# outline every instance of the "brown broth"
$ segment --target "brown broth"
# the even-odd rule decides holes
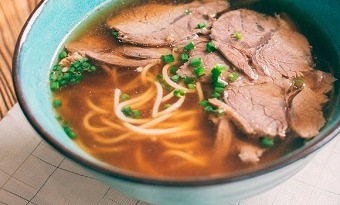
[[[188,116],[188,120],[193,119],[198,134],[181,139],[169,140],[170,144],[195,144],[195,146],[177,149],[204,162],[204,165],[198,165],[187,161],[180,157],[174,155],[163,156],[169,149],[161,143],[164,136],[148,136],[135,133],[128,138],[117,143],[111,144],[101,143],[96,136],[96,134],[87,129],[83,122],[87,114],[93,110],[88,106],[87,100],[90,100],[101,109],[109,111],[109,114],[95,114],[90,121],[91,126],[105,131],[99,132],[101,139],[113,139],[126,133],[128,131],[113,129],[105,130],[106,124],[101,120],[104,118],[114,123],[118,120],[113,113],[114,93],[114,89],[119,88],[133,98],[145,92],[148,88],[145,85],[135,84],[135,89],[128,91],[123,87],[130,86],[132,81],[141,73],[135,69],[113,68],[116,72],[108,72],[98,64],[96,73],[86,74],[84,79],[79,84],[66,87],[62,91],[54,92],[54,98],[62,100],[63,106],[56,109],[58,114],[73,128],[77,136],[75,140],[77,144],[97,158],[107,163],[122,169],[153,176],[170,177],[200,177],[213,176],[231,173],[251,167],[256,165],[242,163],[235,152],[235,144],[231,144],[231,150],[228,156],[222,159],[215,156],[214,143],[216,130],[198,103],[198,98],[196,94],[186,94],[187,98],[184,104],[178,111],[178,115],[185,111],[196,110],[195,116]],[[264,154],[259,164],[271,161],[303,144],[301,142],[297,143],[293,136],[287,136],[287,142],[282,141],[278,142]],[[104,29],[102,25],[86,28],[92,32],[79,35],[76,39],[80,40],[95,36],[105,42],[110,47],[116,47],[120,44],[112,40],[109,32]],[[150,112],[147,108],[152,107],[154,99],[142,110],[142,118],[150,117]],[[162,66],[157,66],[151,70],[154,73],[161,73]],[[178,122],[179,125],[187,122]],[[169,103],[174,103],[174,101],[169,101]],[[143,137],[143,141],[138,139]]]

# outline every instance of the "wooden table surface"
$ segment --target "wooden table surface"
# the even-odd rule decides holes
[[[19,34],[24,24],[28,17],[40,0],[11,0],[7,1],[3,0],[0,0],[0,41],[2,41],[0,44],[0,120],[5,116],[9,109],[11,109],[16,102],[16,98],[13,85],[11,73],[12,67],[12,58],[14,51],[16,41]]]

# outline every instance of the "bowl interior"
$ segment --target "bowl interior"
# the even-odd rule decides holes
[[[114,174],[126,178],[140,179],[136,173],[124,173],[117,168],[106,165],[83,151],[71,140],[67,137],[55,116],[56,116],[51,104],[51,94],[48,83],[49,71],[57,55],[62,48],[67,38],[81,22],[96,14],[96,12],[108,12],[110,8],[118,9],[133,2],[133,0],[129,1],[95,0],[48,0],[42,2],[26,25],[19,39],[14,57],[13,72],[15,87],[19,102],[27,118],[42,137],[58,150],[70,158],[91,169],[96,170],[108,174]],[[262,3],[275,4],[284,10],[291,11],[291,15],[298,19],[304,19],[307,25],[319,25],[318,29],[309,33],[317,34],[318,38],[313,42],[321,54],[327,54],[326,58],[334,70],[332,71],[336,78],[340,80],[340,39],[337,37],[340,32],[340,27],[336,26],[340,20],[340,16],[336,13],[340,10],[340,4],[336,3],[337,0],[328,0],[327,2],[320,0],[312,0],[308,1],[300,0],[284,0],[274,1],[266,0]],[[257,168],[253,174],[258,174],[264,171],[267,172],[281,166],[291,163],[315,150],[333,138],[340,130],[339,126],[340,122],[340,102],[339,98],[340,84],[338,80],[335,85],[332,101],[330,102],[331,108],[328,113],[329,119],[326,126],[322,130],[319,136],[312,140],[309,144],[278,160],[270,164]],[[249,172],[238,173],[235,179],[238,177],[246,176]],[[150,182],[154,182],[152,178]]]

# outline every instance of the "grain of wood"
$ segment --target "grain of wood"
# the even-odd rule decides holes
[[[17,38],[22,28],[28,17],[34,9],[39,2],[39,0],[13,0],[9,1],[0,1],[0,67],[0,120],[5,116],[8,110],[12,108],[16,101],[16,98],[13,85],[11,72],[12,70],[12,59],[14,51]]]

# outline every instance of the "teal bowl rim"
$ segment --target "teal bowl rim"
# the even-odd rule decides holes
[[[44,129],[32,113],[25,98],[23,96],[23,88],[19,80],[20,60],[21,47],[26,38],[31,26],[39,15],[44,5],[48,1],[42,0],[37,6],[27,20],[22,29],[18,38],[13,56],[12,75],[16,95],[20,106],[25,116],[39,135],[54,148],[62,154],[79,164],[88,169],[106,176],[126,181],[143,184],[176,187],[193,187],[213,185],[217,185],[235,182],[257,177],[263,175],[268,174],[292,164],[297,161],[303,159],[323,146],[333,139],[340,131],[340,117],[334,125],[321,136],[305,145],[297,152],[293,150],[293,154],[286,156],[265,164],[256,167],[252,169],[241,171],[236,174],[223,176],[224,175],[212,178],[206,177],[187,180],[178,178],[174,179],[165,178],[155,178],[123,173],[102,165],[92,162],[69,150],[67,147],[60,143]]]

